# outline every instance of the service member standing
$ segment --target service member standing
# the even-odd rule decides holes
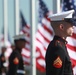
[[[73,16],[74,10],[70,10],[70,11],[63,12],[58,14],[53,14],[51,17],[50,15],[51,23],[52,28],[53,27],[55,34],[54,38],[53,39],[50,43],[47,49],[46,56],[45,55],[46,67],[46,75],[73,75],[72,66],[69,55],[68,54],[67,50],[66,45],[68,42],[67,43],[66,39],[68,36],[72,36],[73,32],[73,31],[75,24],[74,25],[75,21],[73,20],[75,20]]]
[[[25,36],[24,34],[20,34],[15,36],[14,35],[14,39],[15,47],[9,58],[9,66],[7,75],[25,75],[24,66],[24,65],[21,53],[22,48],[26,47],[25,46],[26,41]]]
[[[2,51],[0,57],[0,74],[2,75],[6,75],[6,66],[4,65],[6,62],[5,52],[7,48],[4,46],[2,46],[1,51]]]

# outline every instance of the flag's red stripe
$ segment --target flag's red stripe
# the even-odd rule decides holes
[[[45,51],[46,49],[43,45],[43,43],[39,40],[41,39],[36,38],[36,40],[40,43],[41,43],[44,48]]]
[[[26,25],[24,26],[28,28],[26,29],[30,29],[30,26],[28,25]]]
[[[44,72],[45,72],[45,67],[44,67],[41,65],[36,61],[36,66],[39,71]]]
[[[24,61],[25,66],[26,65],[31,65],[29,64],[31,63],[27,62]]]
[[[50,17],[49,19],[48,16],[45,16],[46,20],[47,19],[50,23],[51,21]]]
[[[75,60],[72,58],[70,58],[72,63],[72,67],[76,66],[76,60]]]
[[[26,55],[27,54],[23,54],[21,55],[28,59],[29,58],[31,57]]]
[[[50,34],[53,35],[53,33],[47,26],[43,24],[44,29]]]
[[[25,47],[24,49],[30,52],[30,50],[29,49]]]
[[[29,43],[26,39],[26,44],[30,45],[30,41]]]
[[[51,41],[47,39],[40,31],[39,29],[38,31],[44,39],[45,40],[49,43]]]
[[[45,60],[45,57],[43,56],[39,47],[36,47],[36,49],[40,54],[40,55],[37,59],[41,58]]]
[[[75,51],[76,51],[76,47],[69,44],[66,45],[70,50]]]
[[[30,34],[29,33],[27,34],[27,31],[23,30],[22,31],[25,35],[26,33],[28,37],[29,38],[30,38]]]

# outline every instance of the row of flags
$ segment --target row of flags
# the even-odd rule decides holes
[[[46,4],[42,1],[44,0],[39,0],[39,8],[38,13],[39,13],[38,28],[36,34],[36,54],[37,52],[36,56],[37,54],[36,59],[36,65],[37,69],[41,71],[41,72],[45,72],[45,55],[47,47],[50,42],[53,38],[54,34],[52,27],[50,25],[50,19],[47,18],[47,16],[48,16],[50,12],[46,6]],[[68,37],[67,39],[68,43],[67,46],[68,52],[72,62],[73,69],[74,75],[76,74],[76,28],[74,28],[74,32],[72,37]],[[67,11],[72,9],[76,10],[76,4],[75,0],[63,0],[62,3],[62,11]]]
[[[36,51],[36,66],[39,71],[44,72],[45,72],[45,55],[47,47],[50,42],[53,38],[54,34],[53,30],[50,24],[50,19],[46,17],[50,14],[50,12],[46,6],[46,4],[42,1],[44,0],[38,0],[39,4],[39,11],[38,9],[39,16],[38,25],[37,29],[35,42],[36,44],[35,43]],[[21,30],[20,28],[20,34],[27,34],[26,38],[27,36],[27,41],[26,46],[22,51],[23,61],[24,59],[25,65],[30,65],[30,51],[31,53],[30,44],[30,25],[27,24],[22,13],[23,12],[20,12],[21,22],[20,21],[21,25],[20,23],[21,27],[20,26]],[[68,37],[67,40],[68,42],[67,47],[69,55],[71,59],[74,73],[74,75],[76,74],[76,28],[74,28],[74,32],[72,37]],[[62,11],[67,11],[73,9],[75,10],[76,8],[76,4],[75,0],[63,0],[62,3]],[[10,52],[11,54],[11,51]]]

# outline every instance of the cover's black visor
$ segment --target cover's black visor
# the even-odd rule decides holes
[[[67,19],[66,17],[64,20],[65,21],[72,24],[74,26],[76,26],[76,19],[70,18]]]
[[[19,40],[23,41],[27,41],[24,39],[17,39],[14,41],[19,41]]]

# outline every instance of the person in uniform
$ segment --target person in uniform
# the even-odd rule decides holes
[[[75,21],[75,17],[73,16],[74,10],[69,10],[71,11],[68,11],[60,13],[54,14],[51,16],[50,15],[51,22],[51,26],[52,26],[55,33],[53,40],[52,40],[48,46],[45,57],[46,67],[46,75],[73,75],[72,66],[69,55],[67,51],[66,45],[68,42],[66,40],[67,37],[72,36],[74,30],[75,24],[76,26]]]
[[[24,49],[26,42],[26,38],[24,37],[27,37],[23,34],[19,34],[19,35],[14,36],[14,40],[15,46],[13,49],[14,49],[9,58],[9,66],[7,75],[25,75],[24,65],[21,53],[23,47]]]
[[[7,48],[4,46],[2,46],[1,51],[2,51],[0,57],[0,74],[2,75],[6,75],[6,66],[4,65],[6,61],[5,52]]]

